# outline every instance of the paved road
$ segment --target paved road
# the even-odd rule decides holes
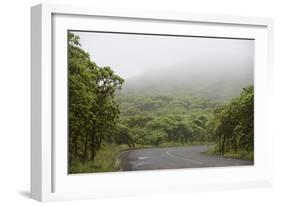
[[[162,169],[171,169],[188,168],[209,167],[232,166],[249,165],[253,165],[253,161],[250,161],[224,157],[215,155],[206,155],[202,153],[208,150],[208,146],[204,145],[202,146],[176,147],[166,148],[139,149],[124,151],[119,157],[121,164],[121,170],[124,171],[149,170]]]

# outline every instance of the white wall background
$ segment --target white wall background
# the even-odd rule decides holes
[[[30,164],[30,44],[30,6],[47,1],[27,0],[7,0],[1,2],[0,11],[0,72],[0,160],[0,205],[38,205],[39,203],[29,198]],[[281,170],[281,134],[280,130],[281,122],[280,118],[281,114],[280,110],[281,100],[281,65],[279,59],[281,56],[281,16],[279,0],[208,0],[135,0],[53,0],[47,2],[60,3],[82,4],[84,5],[133,8],[143,10],[174,11],[198,13],[238,15],[247,16],[262,16],[275,18],[275,32],[274,30],[275,41],[274,55],[275,61],[275,89],[274,106],[272,115],[272,132],[276,135],[275,148],[275,163],[276,187],[269,189],[247,189],[236,191],[221,191],[205,193],[195,193],[172,195],[164,195],[108,199],[88,200],[69,202],[48,203],[46,204],[73,205],[81,204],[86,205],[167,205],[225,205],[229,206],[236,205],[268,205],[272,206],[281,204],[281,186],[280,182]]]

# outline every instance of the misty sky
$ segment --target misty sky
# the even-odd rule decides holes
[[[80,41],[82,48],[90,54],[92,60],[99,66],[110,66],[117,74],[126,79],[144,73],[151,72],[151,70],[164,70],[183,66],[187,70],[200,69],[200,72],[215,73],[217,68],[223,68],[227,72],[234,69],[238,71],[245,70],[252,70],[246,73],[253,74],[254,40],[248,40],[226,39],[213,38],[181,37],[149,35],[121,34],[100,33],[90,32],[72,32],[80,36]]]

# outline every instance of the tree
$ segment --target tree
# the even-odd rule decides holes
[[[239,149],[249,151],[253,151],[254,147],[254,89],[252,85],[248,87],[243,89],[239,97],[235,98],[228,104],[215,110],[214,113],[214,118],[209,124],[209,130],[213,140],[217,141],[218,148],[218,152],[223,155],[227,151],[234,151],[236,154]]]
[[[163,140],[167,138],[167,134],[162,130],[155,130],[148,134],[149,144],[155,146],[160,145],[163,141]]]
[[[193,131],[192,127],[191,127],[189,122],[185,122],[182,121],[178,122],[177,122],[173,133],[178,140],[183,144],[187,142],[188,140],[192,140],[193,135]]]
[[[113,135],[114,136],[114,140],[116,144],[126,144],[130,146],[131,146],[132,139],[130,130],[127,125],[120,123],[118,124],[117,125],[117,126]]]
[[[118,105],[115,100],[115,95],[118,90],[120,90],[124,80],[113,72],[110,67],[98,67],[90,58],[89,54],[82,49],[79,41],[79,37],[70,32],[69,31],[68,36],[69,47],[68,52],[68,60],[69,100],[69,158],[70,166],[74,158],[84,162],[90,159],[94,160],[96,153],[100,148],[102,143],[105,139],[109,142],[120,112]]]

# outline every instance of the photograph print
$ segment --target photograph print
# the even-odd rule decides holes
[[[68,35],[68,174],[111,172],[201,168],[254,165],[254,39],[154,34],[147,34],[69,30]]]

